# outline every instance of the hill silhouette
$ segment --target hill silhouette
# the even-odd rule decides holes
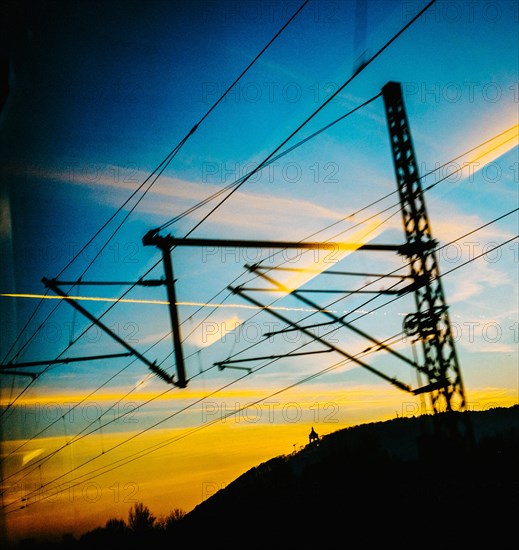
[[[147,507],[138,519],[147,524],[140,531],[120,520],[113,520],[75,540],[69,539],[44,548],[106,548],[142,549],[149,545],[164,547],[221,548],[239,544],[247,548],[292,548],[342,544],[362,548],[386,547],[390,544],[436,546],[444,548],[490,545],[494,548],[515,548],[519,507],[519,404],[512,407],[479,411],[446,413],[369,423],[338,430],[321,438],[316,438],[299,452],[275,457],[249,470],[187,513],[177,509],[159,528],[153,527]],[[469,429],[463,437],[449,435],[443,428],[454,425]],[[27,541],[18,548],[43,547]]]
[[[214,544],[218,541],[242,541],[249,547],[259,548],[316,544],[359,541],[354,545],[362,548],[389,544],[431,543],[449,547],[454,544],[481,544],[487,536],[493,547],[506,548],[517,538],[517,516],[519,509],[519,406],[476,412],[458,412],[366,424],[336,431],[292,455],[276,457],[248,471],[188,513],[182,523],[182,540],[187,544]],[[473,437],[472,444],[430,431],[433,420],[471,423]]]

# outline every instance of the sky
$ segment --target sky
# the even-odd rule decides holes
[[[160,251],[141,242],[147,231],[167,225],[159,235],[198,238],[403,244],[404,237],[381,89],[390,80],[401,84],[423,188],[431,232],[441,247],[436,254],[469,409],[480,410],[519,403],[518,240],[519,9],[514,1],[436,1],[398,37],[383,47],[429,3],[422,1],[310,0],[220,102],[216,102],[303,4],[291,1],[241,2],[235,0],[112,2],[34,2],[6,3],[0,51],[7,64],[9,93],[0,114],[1,195],[0,348],[3,364],[124,353],[128,350],[45,287],[42,278],[118,284],[62,286],[116,335],[172,376],[176,374],[165,288],[119,284],[164,277]],[[253,466],[304,447],[312,425],[320,436],[352,425],[432,412],[428,401],[400,390],[372,372],[334,352],[241,362],[220,370],[214,363],[327,349],[301,331],[267,335],[287,327],[287,321],[309,325],[328,320],[317,308],[348,315],[354,325],[412,361],[420,346],[402,334],[403,320],[415,308],[413,297],[379,294],[396,280],[367,274],[406,274],[406,259],[394,252],[340,249],[296,250],[204,246],[175,248],[172,257],[188,387],[178,388],[155,376],[140,359],[129,356],[19,368],[38,377],[0,373],[2,413],[2,528],[8,540],[68,533],[78,535],[115,517],[126,519],[131,504],[141,500],[159,517],[176,508],[191,509]],[[311,331],[385,374],[416,388],[419,382],[413,367],[353,332],[334,324]],[[303,294],[315,307],[279,292],[244,266],[260,262],[271,269],[267,274],[291,289],[324,289],[338,292]],[[256,167],[371,99],[368,104],[258,171]],[[225,194],[199,206],[200,202],[253,172],[221,205]],[[227,288],[239,286],[258,289],[247,294],[270,309],[260,309]],[[372,294],[346,292],[362,288]],[[334,270],[358,275],[333,275]],[[352,78],[362,62],[369,63]]]

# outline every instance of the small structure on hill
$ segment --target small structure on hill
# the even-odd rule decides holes
[[[318,434],[315,431],[313,426],[309,435],[309,444],[318,444],[319,438]]]

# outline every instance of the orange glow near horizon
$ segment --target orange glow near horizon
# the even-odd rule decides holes
[[[124,446],[104,456],[102,451],[124,441],[132,432],[98,434],[83,441],[79,448],[71,447],[60,458],[53,459],[22,481],[7,487],[4,503],[8,505],[10,528],[13,538],[44,533],[69,532],[79,536],[86,531],[105,524],[108,519],[116,517],[127,520],[128,510],[136,500],[145,503],[156,516],[167,515],[174,507],[188,511],[251,468],[277,456],[290,454],[305,446],[312,426],[320,436],[361,423],[389,420],[398,416],[417,416],[422,413],[418,398],[397,399],[400,394],[389,388],[363,386],[343,391],[333,391],[319,397],[339,406],[345,413],[334,415],[322,408],[320,417],[313,408],[311,417],[291,422],[288,414],[283,418],[281,404],[276,411],[279,421],[270,422],[266,415],[257,423],[253,414],[236,418],[219,419],[218,410],[214,416],[218,421],[206,429],[182,428],[161,429],[146,433],[132,443],[130,451]],[[517,403],[517,396],[499,388],[482,388],[472,392],[470,407],[475,410],[484,410],[491,407],[511,406]],[[37,458],[43,448],[47,452],[62,445],[64,436],[31,440],[28,450],[18,455],[18,461],[26,463]],[[316,397],[315,390],[300,389],[284,405],[298,403],[302,408],[311,406]],[[92,458],[98,459],[52,484],[52,479]],[[17,446],[18,441],[5,441],[4,454]],[[140,453],[142,458],[123,464],[135,453]],[[121,461],[122,467],[110,470],[110,464]],[[145,450],[155,447],[160,450],[147,454]],[[98,475],[88,474],[99,468]],[[366,417],[367,405],[372,412]],[[291,414],[297,410],[292,404]],[[231,453],[233,461],[227,460]],[[20,510],[20,503],[26,507]]]

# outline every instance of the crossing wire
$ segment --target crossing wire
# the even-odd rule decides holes
[[[463,153],[445,163],[426,174],[419,179],[425,178],[444,167],[451,164],[460,158],[476,150],[503,135],[508,132],[514,128],[518,126],[516,126],[504,131],[485,141]],[[459,168],[447,175],[424,190],[424,192],[431,189],[436,185],[449,178],[453,175],[459,171],[463,169],[463,167],[459,167]],[[371,204],[362,208],[351,214],[344,219],[350,218],[374,204],[375,204],[384,198],[396,193],[396,190],[388,195],[386,195],[380,199],[371,203]],[[371,216],[349,228],[341,233],[331,238],[335,238],[340,235],[346,232],[370,219],[375,216]],[[125,367],[109,379],[110,380],[116,376],[121,373],[132,364],[136,361],[134,359],[130,364]],[[54,424],[52,422],[50,425],[43,429],[37,434],[32,437],[36,437],[44,432]],[[330,225],[323,229],[307,237],[307,239],[330,227],[331,227],[337,223],[336,221],[335,223]],[[495,147],[487,151],[485,151],[484,155],[481,155],[475,158],[474,161],[478,160],[478,159],[492,151],[498,147]],[[89,394],[85,399],[87,398],[103,387],[108,381]],[[237,354],[241,353],[262,342],[261,341],[257,343],[250,346],[244,350],[237,352]],[[246,273],[246,271],[233,280],[230,284],[234,284],[238,279]],[[398,203],[390,207],[385,209],[377,214],[377,215],[382,213],[393,207],[398,206]],[[211,313],[204,318],[201,322],[202,323],[209,318],[211,314],[215,311],[216,307]],[[222,290],[210,299],[209,302],[210,302],[220,294],[224,291]],[[161,366],[167,358],[172,355],[171,351],[161,362]],[[172,333],[169,333],[162,337],[155,345],[157,344],[167,336],[168,336]],[[260,312],[258,312],[244,322],[249,321],[256,316]],[[184,339],[185,341],[189,336],[197,327],[195,327]],[[276,303],[280,298],[273,301],[269,306],[269,307]],[[375,283],[379,279],[377,279],[367,285]],[[199,308],[191,317],[197,313],[201,308]],[[230,292],[224,300],[228,298],[231,294]],[[345,298],[352,294],[352,292],[344,297]],[[395,212],[389,217],[391,217],[397,213]],[[280,264],[276,267],[278,267],[284,264]],[[357,290],[360,290],[366,287],[360,287],[362,288]],[[268,268],[267,272],[271,270]],[[148,349],[150,349],[154,346],[152,346]],[[498,146],[499,148],[502,144]],[[199,323],[197,326],[201,325]],[[251,281],[248,281],[246,284]],[[186,319],[186,321],[188,320],[190,319]],[[208,370],[210,369],[206,369],[206,371]],[[79,406],[80,402],[78,405]]]
[[[254,175],[263,168],[276,153],[281,149],[303,128],[336,97],[360,74],[412,25],[437,1],[432,0],[421,10],[405,25],[392,37],[358,70],[342,84],[310,115],[293,131],[254,169],[237,185],[216,205],[188,232],[186,236],[191,234],[203,223],[225,202],[242,186]]]
[[[200,431],[230,417],[242,412],[248,408],[259,404],[301,384],[314,379],[343,365],[352,361],[352,359],[345,359],[305,378],[295,382],[251,403],[234,410],[230,411],[220,418],[216,418],[204,424],[199,425],[185,433],[174,437],[136,453],[132,456],[114,462],[112,468],[101,467],[76,478],[71,481],[81,480],[72,485],[67,484],[68,490],[82,483],[89,481],[141,458]],[[444,273],[446,275],[494,251],[519,238],[519,234],[474,257]],[[99,457],[95,457],[42,485],[41,487],[26,494],[25,499],[42,489]],[[157,423],[111,448],[107,452],[116,448],[162,423],[186,409],[182,409]],[[192,404],[194,405],[250,375],[246,374],[216,390]],[[367,352],[361,352],[352,357],[357,357],[378,351],[371,350]],[[61,494],[61,488],[54,493],[45,496],[47,498]],[[102,469],[105,470],[86,479],[81,479]],[[6,514],[8,514],[18,510],[10,510]],[[393,301],[402,298],[398,295]],[[24,508],[34,504],[25,504]]]
[[[99,235],[114,219],[151,178],[155,174],[155,178],[150,183],[136,203],[129,211],[121,223],[92,260],[84,271],[82,275],[84,275],[100,254],[113,238],[123,224],[136,207],[174,158],[183,146],[205,120],[223,100],[231,90],[245,75],[266,51],[293,21],[311,0],[304,0],[300,6],[278,31],[226,89],[202,117],[175,147],[126,200],[108,219],[73,257],[58,274],[55,278],[59,278]],[[19,340],[21,336],[35,316],[43,302],[43,298],[37,305],[33,312],[6,354],[3,361],[5,363]],[[59,302],[49,315],[44,322],[38,327],[38,331],[59,306],[61,302]],[[28,342],[27,341],[14,357],[17,358],[26,346]],[[47,288],[45,295],[50,291]],[[34,333],[30,340],[34,339]]]
[[[190,235],[194,231],[223,203],[240,187],[253,175],[261,168],[294,136],[309,122],[352,81],[360,74],[412,25],[437,1],[432,0],[421,10],[374,54],[364,65],[349,78],[332,94],[271,153],[266,158],[257,168],[249,173],[244,180],[240,182],[238,186],[234,187],[227,196],[223,199],[190,230],[186,236]],[[33,380],[31,380],[22,392],[23,393],[46,371],[44,370]],[[121,296],[120,300],[129,293],[136,285],[133,285]],[[158,262],[149,269],[145,276],[155,268],[160,263]],[[118,302],[116,302],[104,313],[106,313]],[[59,358],[68,348],[67,348],[57,357]],[[186,138],[189,137],[193,131],[193,128]],[[51,313],[62,303],[58,302],[55,309]],[[79,339],[78,337],[74,342]]]
[[[250,374],[240,377],[220,388],[192,403],[162,420],[136,434],[112,447],[103,453],[103,455],[125,444],[129,441],[166,421],[197,404],[218,392],[241,380]],[[518,211],[518,207],[490,221],[446,244],[436,248],[435,252],[453,244],[458,241],[492,224],[497,222]],[[493,251],[518,238],[518,235],[508,240],[463,263],[464,264],[459,265],[444,273],[444,275],[448,274],[472,262],[479,258],[488,254]],[[84,466],[99,457],[93,457],[80,465],[55,479],[47,484],[53,483],[58,479]],[[403,297],[404,296],[398,296],[393,299],[362,315],[356,318],[355,321],[363,316],[371,313]],[[167,391],[153,398],[150,398],[147,402],[140,405],[127,412],[122,415],[132,414],[143,406],[163,395],[168,392]],[[87,436],[112,423],[115,420],[111,420],[79,438],[80,439]],[[265,364],[252,370],[252,374],[279,360],[280,358],[271,360]],[[288,357],[296,351],[314,342],[310,341],[298,347],[287,354]],[[35,466],[25,477],[31,473],[36,467],[40,468],[42,464],[40,463],[45,459],[51,458],[48,456],[39,460],[40,464],[37,467],[34,463],[30,466]],[[77,439],[75,438],[56,451],[56,453],[52,453],[52,456],[62,449],[75,442]],[[327,332],[324,336],[328,335],[340,329],[342,327],[336,327]],[[398,333],[397,335],[387,338],[384,342],[391,340],[401,335],[403,333]],[[326,308],[345,298],[340,298],[324,307]],[[390,273],[391,274],[401,270],[406,267],[405,265]],[[24,470],[27,468],[22,468],[17,472],[8,477],[11,477]],[[89,425],[94,425],[94,421]],[[304,318],[303,320],[311,316],[311,315]],[[367,348],[369,349],[364,351],[368,351],[372,348]],[[312,378],[316,377],[312,374]],[[346,314],[345,316],[341,318],[346,318]],[[440,277],[436,277],[434,280]],[[400,283],[396,283],[394,286]],[[367,304],[363,304],[361,307]]]

